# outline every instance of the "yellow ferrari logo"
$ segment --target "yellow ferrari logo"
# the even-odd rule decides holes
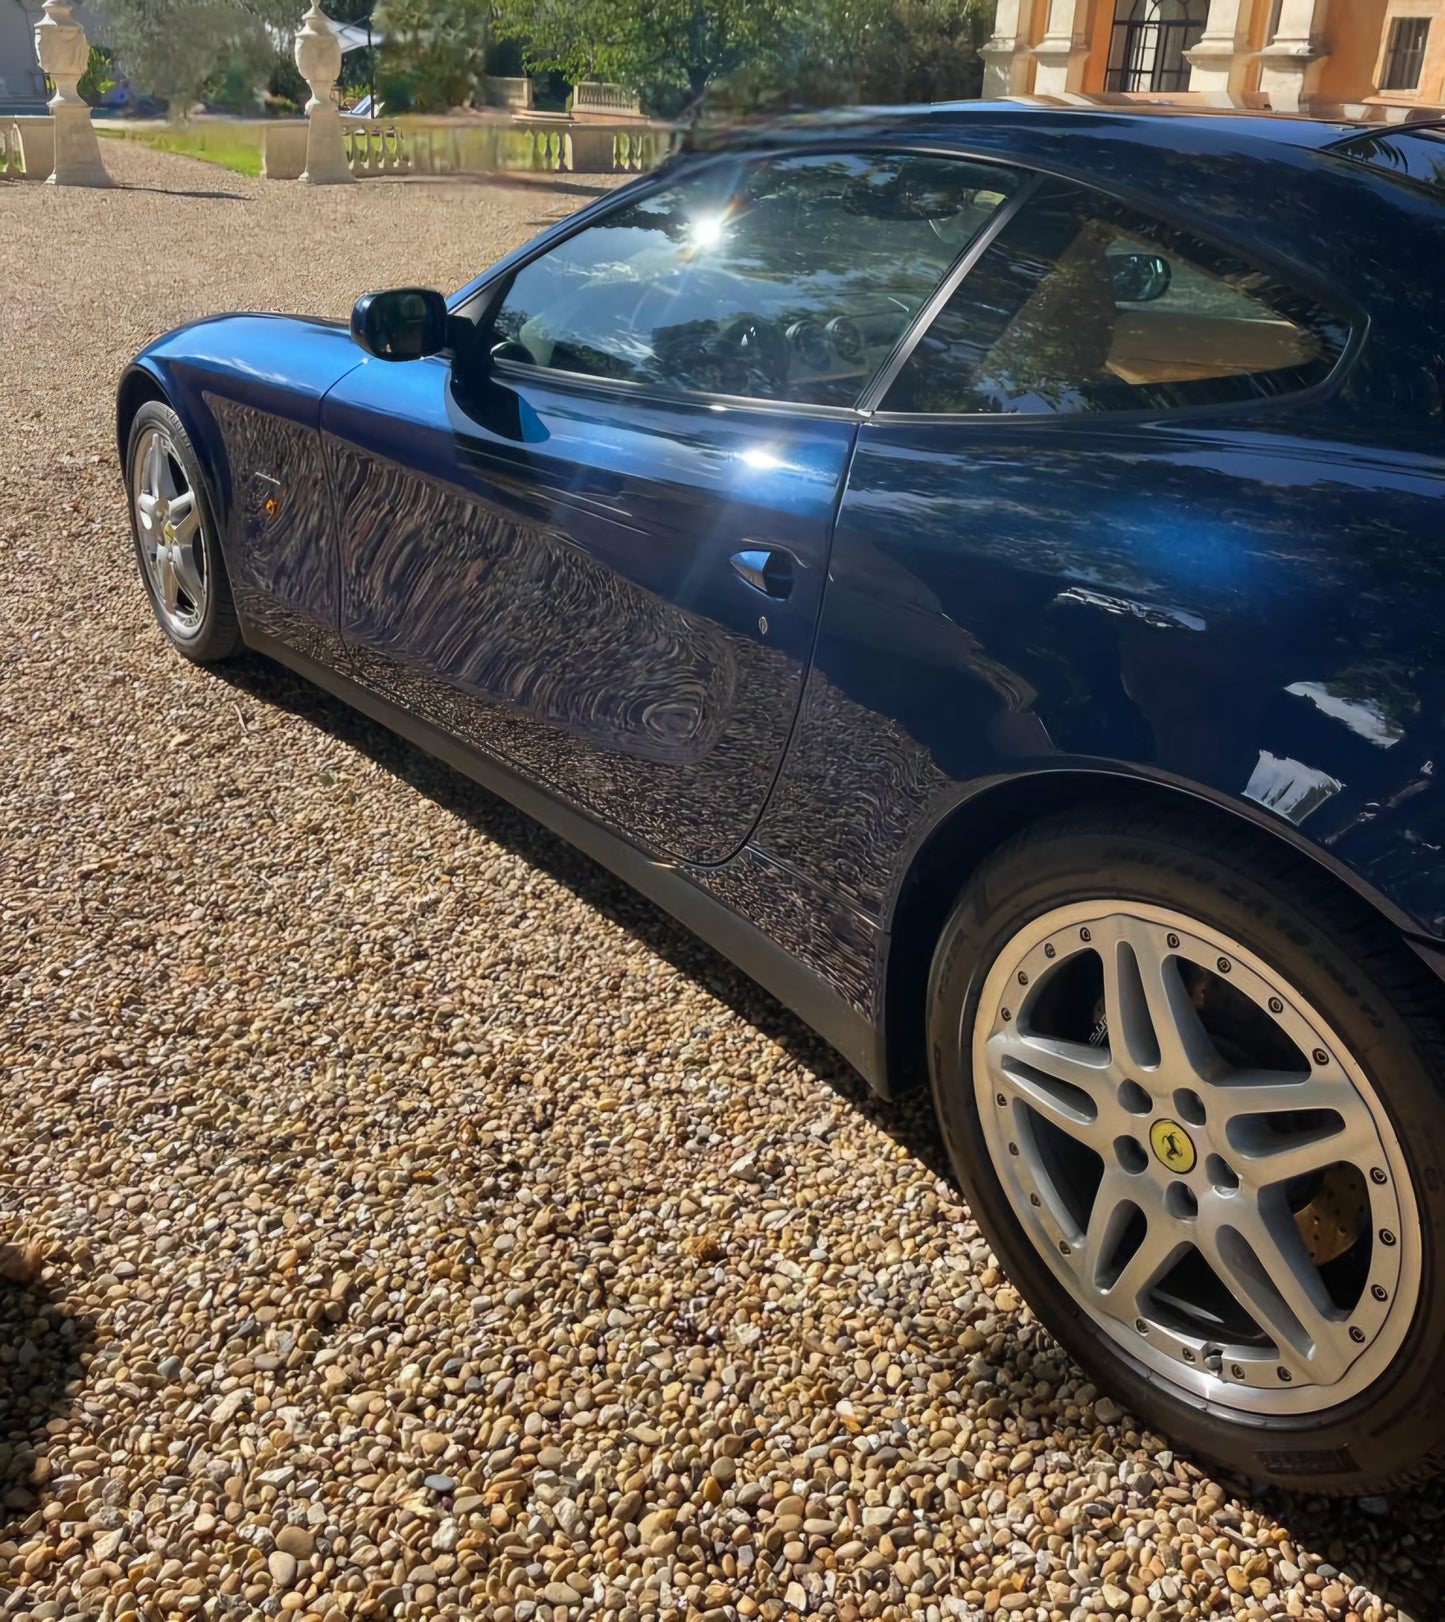
[[[1156,1156],[1170,1171],[1182,1174],[1192,1170],[1196,1160],[1196,1151],[1191,1139],[1179,1124],[1167,1118],[1162,1118],[1154,1123],[1150,1130],[1150,1142]]]

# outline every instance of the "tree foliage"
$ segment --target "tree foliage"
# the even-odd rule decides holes
[[[276,47],[266,31],[267,24],[291,28],[298,24],[302,8],[296,0],[106,0],[106,22],[117,65],[131,81],[167,101],[174,112],[184,115],[219,69],[259,85],[264,82],[276,59]]]
[[[746,109],[850,103],[920,101],[975,95],[982,77],[978,50],[991,29],[995,0],[651,0],[498,0],[495,28],[499,35],[522,40],[529,68],[561,70],[569,79],[602,78],[639,90],[652,110],[669,113],[698,102],[718,85],[723,102]]]
[[[618,82],[640,91],[653,107],[663,111],[698,101],[713,82],[776,52],[782,43],[789,10],[788,0],[653,0],[645,5],[633,0],[498,0],[495,25],[498,33],[522,40],[530,69],[556,68],[571,80],[596,79]]]
[[[705,97],[739,110],[852,103],[917,101],[976,95],[981,74],[978,50],[989,32],[995,0],[584,0],[333,0],[325,8],[336,21],[364,21],[376,4],[375,25],[387,42],[378,48],[377,83],[390,110],[440,111],[472,100],[483,82],[486,51],[493,38],[520,42],[528,71],[552,69],[568,78],[614,80],[640,92],[650,111],[668,115],[700,107]],[[134,81],[184,111],[208,84],[225,83],[232,98],[275,75],[278,55],[266,25],[292,31],[298,24],[306,0],[106,0],[108,26],[119,67]]]
[[[469,105],[482,85],[493,8],[490,0],[381,0],[375,15],[375,26],[388,37],[378,52],[378,92],[388,111],[446,112],[450,107]]]
[[[799,4],[790,19],[783,46],[772,58],[754,63],[733,90],[737,98],[762,106],[917,103],[977,96],[982,83],[982,60],[979,51],[992,30],[995,0],[824,0],[818,5]]]

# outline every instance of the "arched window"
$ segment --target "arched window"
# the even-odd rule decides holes
[[[1116,0],[1106,89],[1116,92],[1163,92],[1187,89],[1191,69],[1185,53],[1199,41],[1206,25],[1208,0]]]

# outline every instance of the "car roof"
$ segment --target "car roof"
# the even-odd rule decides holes
[[[1167,127],[1169,141],[1202,151],[1225,149],[1237,152],[1250,146],[1324,149],[1365,135],[1409,126],[1236,109],[1162,104],[1079,104],[1032,96],[1000,99],[869,106],[783,115],[777,118],[707,130],[694,143],[706,147],[746,145],[789,138],[804,141],[877,128],[895,133],[905,128],[939,134],[1043,135],[1076,133],[1155,143]],[[1438,120],[1411,120],[1416,125]]]
[[[1187,228],[1197,228],[1282,269],[1297,286],[1328,287],[1382,316],[1395,306],[1419,326],[1421,308],[1433,308],[1438,256],[1445,243],[1445,208],[1368,163],[1345,161],[1349,146],[1367,136],[1425,127],[1430,121],[1386,125],[1201,108],[1077,105],[1027,98],[845,109],[697,130],[683,145],[700,156],[756,152],[803,152],[858,140],[868,145],[915,142],[1003,163],[1013,162],[1115,194]]]

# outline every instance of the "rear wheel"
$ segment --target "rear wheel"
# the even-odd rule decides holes
[[[198,460],[178,415],[168,405],[152,400],[140,406],[130,430],[127,459],[127,481],[136,553],[142,579],[158,622],[177,649],[199,663],[221,660],[239,651],[242,639]]]
[[[1431,1397],[1445,1373],[1445,1307],[1435,1274],[1442,1180],[1439,989],[1409,952],[1351,899],[1289,852],[1222,851],[1188,821],[1109,828],[1079,817],[1041,827],[1000,850],[978,874],[943,932],[928,996],[931,1075],[947,1147],[986,1236],[1041,1318],[1102,1386],[1180,1441],[1247,1473],[1323,1490],[1358,1491],[1415,1479],[1445,1443],[1445,1418]]]

